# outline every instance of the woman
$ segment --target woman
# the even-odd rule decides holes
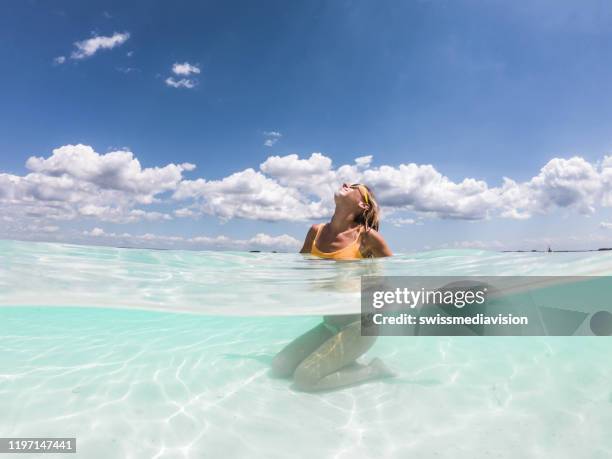
[[[272,365],[272,375],[278,377],[293,377],[296,388],[304,391],[327,390],[393,375],[380,359],[376,358],[367,365],[357,364],[356,359],[370,349],[376,340],[376,336],[361,336],[360,316],[354,314],[339,316],[325,316],[322,323],[296,339],[283,349],[274,359]],[[352,260],[371,257],[384,257],[393,255],[382,236],[378,233],[379,221],[379,207],[371,190],[363,184],[343,185],[334,195],[335,211],[329,223],[312,225],[307,235],[300,253],[308,253],[318,257],[337,260]]]

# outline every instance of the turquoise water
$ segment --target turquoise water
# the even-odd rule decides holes
[[[611,338],[595,337],[381,337],[364,358],[382,357],[400,376],[333,392],[310,394],[293,391],[289,381],[268,378],[270,360],[285,344],[320,321],[320,314],[359,312],[359,276],[363,274],[446,275],[546,275],[611,274],[612,253],[516,254],[475,251],[441,251],[401,255],[388,260],[337,263],[290,254],[264,254],[141,250],[0,241],[0,436],[77,436],[79,458],[181,458],[258,457],[509,458],[607,458],[612,456],[612,397]]]

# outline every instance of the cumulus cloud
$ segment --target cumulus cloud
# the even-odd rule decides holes
[[[71,53],[70,58],[79,60],[90,57],[97,53],[99,50],[106,49],[112,49],[123,44],[129,39],[130,35],[128,32],[120,33],[116,32],[111,36],[95,36],[91,38],[75,42],[74,45],[76,49]]]
[[[385,213],[411,212],[420,218],[479,220],[495,217],[522,219],[549,213],[555,209],[565,209],[584,214],[592,213],[597,205],[612,206],[612,159],[605,157],[601,164],[592,164],[580,157],[554,158],[542,167],[538,174],[523,183],[504,177],[499,186],[492,186],[483,180],[470,177],[455,182],[441,173],[432,165],[411,163],[392,166],[371,167],[372,156],[358,157],[353,165],[347,164],[334,168],[330,158],[320,153],[314,153],[306,159],[295,154],[268,157],[260,166],[260,172],[250,169],[235,173],[221,180],[208,182],[203,179],[182,182],[174,195],[175,199],[194,199],[200,203],[202,211],[226,219],[235,217],[270,220],[306,220],[330,216],[333,209],[333,192],[343,182],[363,182],[371,186]],[[393,220],[396,225],[412,224],[416,220],[409,218]]]
[[[198,200],[201,204],[201,212],[214,215],[224,220],[228,220],[232,218],[242,218],[272,221],[295,221],[316,218],[324,214],[329,213],[329,209],[322,209],[320,202],[311,202],[296,189],[283,186],[276,181],[250,168],[243,171],[235,173],[220,180],[207,181],[203,179],[182,181],[173,196],[176,200],[193,199]]]
[[[494,192],[490,190],[485,182],[471,178],[467,178],[458,183],[453,182],[430,165],[420,165],[412,164],[402,164],[397,167],[387,166],[364,170],[360,175],[360,181],[372,186],[376,193],[379,203],[384,206],[396,209],[402,209],[444,218],[480,219],[487,217],[497,198]]]
[[[26,168],[42,176],[65,179],[69,186],[73,183],[69,180],[79,180],[93,185],[101,189],[126,191],[134,194],[141,203],[151,203],[155,194],[175,189],[182,178],[182,172],[195,169],[195,165],[188,163],[178,164],[170,164],[163,167],[143,168],[132,152],[123,150],[100,154],[94,151],[92,146],[80,145],[68,145],[55,149],[49,158],[37,157],[30,157],[26,162]]]
[[[504,178],[503,186],[499,191],[502,209],[502,216],[521,219],[528,218],[536,214],[544,214],[554,208],[573,208],[584,215],[592,213],[597,202],[602,200],[604,205],[608,205],[606,199],[610,192],[610,183],[606,180],[608,172],[606,165],[610,162],[607,156],[604,162],[603,167],[599,172],[595,166],[580,157],[573,157],[569,159],[555,158],[551,160],[541,169],[539,174],[528,181],[523,183],[518,183],[508,178]]]
[[[31,172],[23,176],[0,173],[0,209],[7,215],[58,220],[70,220],[80,217],[89,217],[103,221],[124,222],[167,220],[173,218],[165,213],[141,209],[137,206],[154,204],[160,201],[159,196],[174,191],[182,180],[184,172],[193,170],[195,166],[189,163],[167,165],[163,167],[143,168],[132,152],[123,150],[100,154],[94,151],[92,147],[80,144],[65,146],[55,149],[49,157],[30,157],[26,162],[26,166]]]
[[[297,154],[292,154],[284,156],[272,156],[267,158],[260,166],[260,170],[265,174],[282,184],[316,196],[320,199],[327,202],[328,206],[332,204],[332,199],[333,193],[339,183],[337,177],[338,171],[332,170],[332,160],[320,153],[312,153],[310,157],[306,159],[300,159]],[[356,170],[351,172],[356,174]]]
[[[57,65],[61,65],[61,64],[65,63],[66,59],[66,57],[64,56],[59,56],[55,58],[54,58],[53,62]]]
[[[186,62],[183,63],[174,63],[172,67],[172,72],[177,75],[184,76],[188,76],[192,74],[200,74],[201,71],[199,67]]]
[[[280,179],[283,181],[292,180],[297,178],[310,177],[320,174],[326,174],[331,170],[332,162],[330,158],[326,157],[320,153],[314,153],[307,159],[300,159],[297,154],[292,154],[284,156],[274,156],[268,157],[266,161],[260,165],[260,169],[266,174]]]
[[[591,163],[580,157],[553,158],[528,180],[519,181],[503,176],[497,185],[474,177],[452,180],[431,165],[410,163],[372,167],[372,156],[360,156],[351,164],[334,165],[331,159],[318,151],[305,158],[294,154],[268,157],[257,169],[248,168],[214,180],[184,177],[185,173],[194,170],[194,164],[184,163],[145,168],[127,148],[102,154],[87,145],[67,145],[56,149],[47,157],[32,156],[25,163],[30,172],[24,175],[0,173],[0,212],[2,219],[15,225],[24,219],[36,220],[39,227],[63,220],[86,219],[102,222],[127,223],[141,221],[161,222],[173,219],[207,215],[226,221],[236,218],[270,221],[308,221],[328,218],[334,210],[333,193],[341,183],[364,182],[372,187],[389,223],[398,226],[421,224],[429,218],[476,220],[495,218],[525,219],[559,210],[588,215],[601,206],[612,206],[612,157],[605,156],[601,162]]]
[[[100,239],[111,239],[122,243],[131,245],[141,243],[154,243],[168,247],[199,248],[233,250],[287,250],[294,251],[301,246],[301,242],[295,238],[286,234],[277,236],[273,236],[263,233],[259,233],[248,239],[235,239],[223,235],[215,236],[202,236],[189,237],[170,235],[162,235],[150,233],[140,234],[131,234],[127,232],[120,233],[112,232],[106,232],[102,228],[96,227],[88,231],[83,231],[83,236]]]
[[[278,141],[282,136],[283,135],[279,132],[275,131],[267,131],[263,133],[264,137],[265,137],[264,146],[271,147],[277,143]]]

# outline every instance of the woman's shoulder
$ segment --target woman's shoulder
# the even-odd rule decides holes
[[[312,249],[313,244],[317,234],[320,229],[324,224],[320,223],[316,224],[313,224],[309,229],[300,253],[309,253]]]
[[[313,235],[317,233],[325,224],[326,223],[315,223],[309,228],[308,235]]]
[[[369,228],[363,232],[363,240],[366,247],[376,256],[389,256],[392,254],[385,240],[381,234],[376,230],[372,228]]]

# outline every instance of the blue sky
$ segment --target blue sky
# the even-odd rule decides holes
[[[609,170],[605,160],[612,146],[612,5],[602,2],[407,1],[403,2],[129,2],[7,1],[0,6],[0,58],[5,64],[1,73],[0,138],[1,207],[0,236],[93,243],[197,246],[186,239],[200,237],[204,247],[295,246],[311,222],[324,220],[329,212],[328,191],[347,173],[357,180],[370,177],[385,209],[382,231],[397,251],[442,247],[540,248],[582,248],[612,245]],[[130,151],[144,169],[189,163],[197,168],[179,171],[179,178],[154,190],[114,184],[108,188],[100,173],[85,175],[66,166],[85,150],[75,149],[53,156],[56,148],[79,144],[90,147],[96,156],[82,154],[108,173],[110,151]],[[113,46],[94,48],[90,55],[78,58],[79,42],[121,36]],[[244,187],[252,192],[246,202],[213,202],[228,188],[236,199],[244,199]],[[81,191],[70,195],[40,192],[39,188],[75,187]],[[200,72],[173,73],[173,65],[187,63]],[[338,168],[371,155],[360,167],[339,173]],[[34,170],[25,164],[31,156],[50,160]],[[468,177],[488,187],[483,193],[462,181]],[[166,79],[188,80],[191,87],[171,87]],[[418,180],[429,180],[426,191],[410,188]],[[504,176],[512,179],[517,186],[502,190]],[[252,168],[255,175],[243,174],[228,183],[227,178]],[[153,213],[144,218],[129,213],[135,209]],[[413,164],[419,169],[401,172],[400,164]],[[176,216],[177,209],[190,209],[191,215]],[[317,151],[332,164],[310,156]],[[429,164],[444,180],[426,171]],[[282,158],[262,168],[269,157]],[[466,207],[458,213],[450,210],[454,205]],[[126,175],[125,181],[145,179]]]

